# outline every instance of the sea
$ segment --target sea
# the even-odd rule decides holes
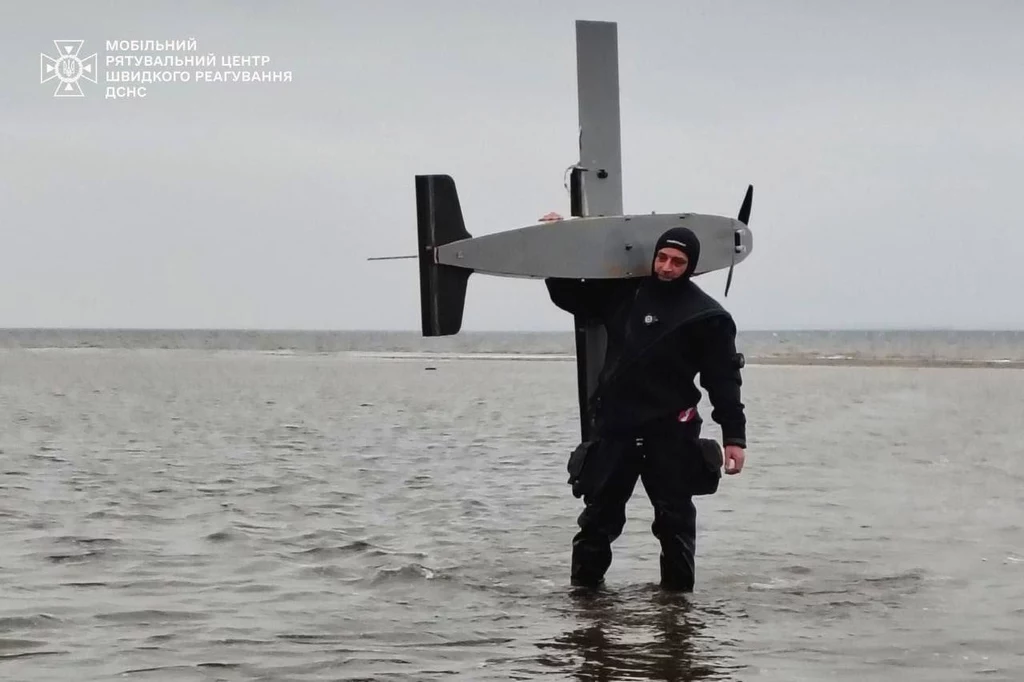
[[[582,504],[566,486],[566,459],[579,440],[573,336],[566,333],[469,332],[433,340],[414,332],[7,329],[0,339],[0,679],[23,681],[450,680],[807,680],[1007,681],[1024,679],[1024,331],[741,331],[749,444],[743,473],[724,478],[717,494],[698,498],[697,585],[692,595],[658,589],[658,543],[651,534],[651,504],[638,483],[603,590],[583,593],[569,586],[569,552]],[[705,397],[700,406],[708,437],[721,436]]]

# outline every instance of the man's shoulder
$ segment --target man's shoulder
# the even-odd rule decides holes
[[[689,284],[693,296],[705,303],[706,306],[726,312],[724,306],[715,298],[702,289],[697,283],[691,280]]]
[[[615,278],[590,281],[600,281],[607,296],[618,303],[627,300],[632,300],[636,295],[643,282],[643,277],[627,277],[625,278]]]
[[[709,319],[725,319],[731,322],[732,317],[728,310],[716,299],[694,282],[690,280],[687,294],[682,307],[689,312],[694,321]]]

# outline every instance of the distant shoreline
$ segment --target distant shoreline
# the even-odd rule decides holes
[[[0,327],[0,334],[38,333],[135,334],[249,334],[283,335],[294,334],[387,334],[421,336],[421,329],[345,329],[321,328],[202,327]],[[976,327],[867,327],[792,327],[766,328],[740,327],[739,333],[766,334],[900,334],[904,333],[919,334],[949,333],[958,334],[1024,334],[1024,328]],[[457,335],[464,336],[489,336],[512,335],[539,336],[547,335],[572,336],[574,331],[565,329],[545,330],[482,330],[462,329]]]
[[[575,362],[575,355],[558,352],[435,351],[337,350],[230,348],[209,348],[172,346],[162,347],[150,346],[132,347],[83,344],[72,346],[0,346],[0,353],[25,352],[111,353],[124,352],[136,354],[157,353],[190,353],[214,355],[259,355],[286,358],[337,357],[358,360],[433,363],[472,362]],[[982,359],[932,358],[907,356],[875,357],[835,354],[831,355],[787,354],[757,356],[747,354],[746,366],[807,367],[915,368],[1024,369],[1024,359]]]
[[[965,368],[1024,369],[1024,360],[968,360],[946,359],[890,358],[801,358],[767,357],[748,360],[747,365],[786,366],[827,366],[852,367],[934,368]]]
[[[747,357],[745,366],[814,366],[859,367],[928,368],[963,368],[1024,369],[1024,360],[996,360],[898,357],[884,358],[841,356],[790,356],[779,356]],[[574,362],[576,356],[561,354],[467,353],[429,353],[356,352],[346,353],[354,357],[375,360],[433,361],[446,362],[473,361]]]

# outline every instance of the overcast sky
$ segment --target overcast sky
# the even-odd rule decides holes
[[[414,253],[415,243],[414,174],[449,173],[456,179],[469,232],[477,236],[529,224],[550,210],[569,213],[563,171],[577,160],[575,19],[618,21],[625,212],[737,213],[747,183],[754,183],[754,253],[736,271],[727,305],[744,329],[883,327],[1024,328],[1024,232],[1019,209],[1024,170],[1024,2],[1000,2],[616,2],[586,1],[448,2],[124,1],[0,0],[0,326],[419,329],[416,261],[366,262],[368,256]],[[267,55],[267,70],[291,70],[291,83],[151,83],[144,99],[105,100],[106,40],[196,40],[199,54],[233,55]],[[467,301],[465,329],[568,330],[571,320],[550,304],[540,281],[473,276]],[[81,56],[98,53],[100,84],[82,82],[85,98],[54,99],[54,83],[40,84],[40,53],[54,54],[53,39],[84,39]],[[721,300],[724,272],[697,280]]]

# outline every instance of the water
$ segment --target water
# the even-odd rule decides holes
[[[415,680],[604,679],[665,680],[1017,680],[1024,677],[1024,520],[1024,461],[1019,435],[1024,373],[1014,369],[750,365],[745,373],[751,444],[746,471],[698,503],[698,585],[691,597],[661,594],[649,504],[638,486],[603,595],[587,598],[568,588],[568,548],[580,507],[565,485],[565,459],[576,440],[575,369],[570,361],[396,359],[302,347],[261,353],[226,333],[215,346],[163,341],[177,350],[147,348],[117,332],[88,339],[55,331],[66,348],[26,349],[23,335],[0,352],[0,512],[4,530],[0,583],[0,675],[9,680]],[[248,345],[281,345],[255,333]]]

